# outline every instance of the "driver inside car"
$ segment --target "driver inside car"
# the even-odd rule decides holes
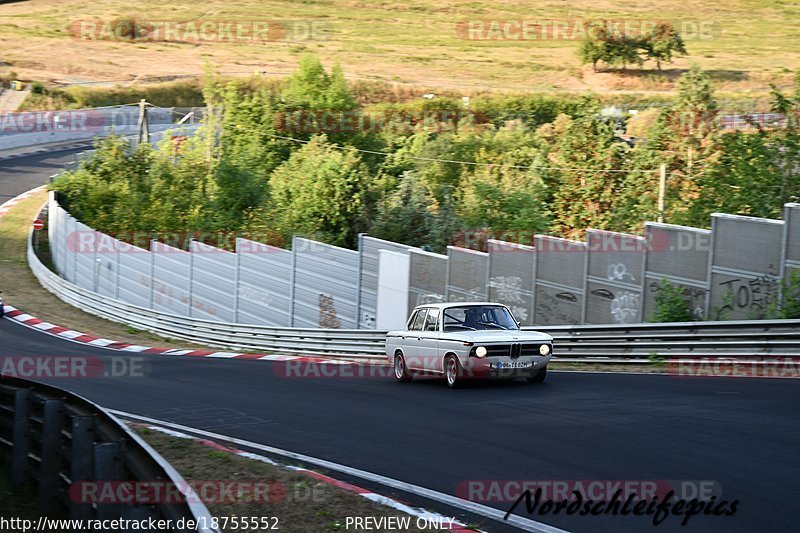
[[[480,309],[468,309],[465,311],[464,326],[477,330],[479,326],[480,318]]]

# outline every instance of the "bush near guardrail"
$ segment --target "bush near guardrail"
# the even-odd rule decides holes
[[[155,451],[121,422],[96,404],[62,389],[23,379],[5,376],[0,381],[0,450],[10,464],[12,485],[19,486],[32,482],[36,485],[39,511],[45,516],[68,511],[71,519],[141,519],[170,520],[175,524],[191,520],[202,526],[198,529],[172,530],[211,533],[218,530],[206,528],[212,521],[208,510],[191,491],[180,475]],[[184,503],[160,503],[152,505],[114,504],[93,504],[74,501],[68,497],[70,484],[79,481],[123,481],[160,481],[174,484],[176,490],[191,497]]]

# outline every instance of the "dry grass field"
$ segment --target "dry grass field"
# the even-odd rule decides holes
[[[304,52],[313,51],[327,64],[340,61],[348,77],[463,91],[574,91],[658,93],[672,90],[678,74],[694,62],[710,72],[721,91],[763,93],[771,81],[784,85],[791,79],[790,71],[800,67],[800,4],[793,0],[656,0],[644,3],[577,0],[573,2],[504,0],[483,3],[472,0],[366,0],[236,1],[172,2],[136,1],[30,0],[0,4],[0,76],[13,71],[22,79],[69,83],[123,80],[202,73],[207,64],[218,72],[247,75],[257,71],[276,76],[288,75]],[[550,31],[544,40],[532,31],[528,39],[515,39],[513,30],[490,33],[486,21],[500,22],[501,30],[507,22],[541,23],[541,27],[562,23],[568,28],[580,21],[604,19],[636,27],[666,18],[683,31],[690,56],[676,60],[660,74],[652,64],[643,69],[593,73],[591,67],[580,65],[575,54],[579,33]],[[248,28],[267,22],[271,25],[266,41],[243,37],[198,39],[182,38],[124,40],[102,35],[102,23],[130,19],[144,25],[166,22],[209,22],[237,23]],[[486,30],[471,35],[488,39],[467,38],[469,23]],[[303,31],[291,32],[291,28],[307,28],[316,23],[310,40]]]

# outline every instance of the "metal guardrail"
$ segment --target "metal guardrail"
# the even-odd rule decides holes
[[[559,357],[584,357],[646,358],[651,356],[668,357],[706,357],[800,356],[800,320],[756,320],[752,321],[726,321],[653,323],[610,325],[551,326],[525,329],[535,329],[553,335]]]
[[[43,516],[68,512],[70,519],[77,520],[95,519],[100,520],[120,518],[134,520],[171,520],[175,531],[210,532],[218,531],[206,528],[212,523],[209,511],[178,473],[142,439],[104,409],[81,397],[56,387],[18,378],[4,376],[0,381],[0,450],[9,460],[12,486],[22,486],[32,482],[36,486],[39,509]],[[181,503],[167,502],[152,504],[85,503],[70,497],[70,486],[73,482],[124,481],[170,482],[187,499]],[[190,519],[200,528],[176,529],[179,523],[186,524]]]

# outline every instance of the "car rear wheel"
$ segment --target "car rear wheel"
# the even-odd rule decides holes
[[[453,388],[457,388],[462,384],[460,363],[455,355],[448,355],[445,360],[445,377],[448,387]]]
[[[403,355],[398,353],[395,357],[394,362],[394,374],[397,381],[403,383],[411,381],[413,376],[409,372],[406,365]]]
[[[545,380],[547,373],[547,366],[541,369],[534,375],[527,378],[528,383],[541,383]]]

